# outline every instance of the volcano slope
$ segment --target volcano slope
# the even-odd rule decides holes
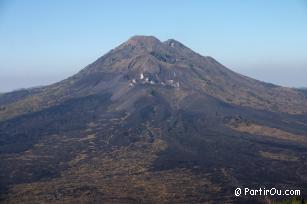
[[[237,187],[291,189],[300,189],[302,194],[306,197],[307,187],[307,98],[306,92],[261,82],[236,73],[228,69],[212,58],[201,56],[177,41],[169,40],[162,42],[152,36],[134,36],[73,76],[49,86],[12,92],[0,95],[0,180],[1,202],[6,203],[222,203],[261,203],[275,198],[264,196],[250,196],[234,197],[234,191]]]

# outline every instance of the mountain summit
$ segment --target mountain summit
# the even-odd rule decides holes
[[[172,39],[162,42],[153,36],[134,36],[84,68],[76,74],[60,82],[51,85],[29,90],[23,90],[0,95],[0,166],[0,174],[2,199],[9,203],[60,202],[74,203],[78,202],[95,203],[175,203],[235,202],[239,199],[232,196],[235,187],[246,186],[257,188],[261,186],[285,188],[307,190],[305,153],[307,149],[307,94],[303,91],[269,84],[235,73],[212,58],[200,55],[178,41]],[[242,201],[262,202],[260,198],[244,197]]]
[[[154,47],[160,44],[162,42],[156,38],[152,36],[133,36],[127,41],[123,44],[130,46],[137,46],[150,48],[148,47]]]

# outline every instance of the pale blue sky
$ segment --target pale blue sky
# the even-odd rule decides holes
[[[307,86],[307,0],[215,0],[209,1],[201,0],[197,1],[161,0],[149,1],[141,0],[83,1],[73,0],[69,1],[55,0],[46,1],[34,0],[0,0],[0,92],[26,87],[48,84],[65,78],[75,73],[108,51],[134,35],[153,35],[163,41],[172,38],[177,40],[203,55],[213,57],[234,71],[265,81],[287,86]]]

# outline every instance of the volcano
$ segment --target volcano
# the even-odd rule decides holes
[[[0,95],[0,183],[1,201],[5,203],[243,203],[261,203],[276,198],[269,196],[234,196],[235,188],[301,189],[301,196],[306,196],[307,188],[307,91],[278,86],[253,79],[234,72],[224,66],[211,57],[200,55],[176,40],[171,39],[163,42],[152,36],[134,36],[83,69],[78,73],[58,83],[37,88],[20,90]]]

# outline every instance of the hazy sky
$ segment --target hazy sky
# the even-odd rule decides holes
[[[211,1],[199,0],[181,1],[177,0],[131,1],[116,0],[108,1],[80,1],[74,0],[70,1],[54,0],[47,1],[33,0],[0,0],[0,92],[46,84],[58,81],[75,73],[108,51],[134,35],[153,35],[163,41],[172,38],[177,40],[203,55],[211,56],[235,71],[261,80],[286,86],[307,87],[307,0],[217,0]]]

